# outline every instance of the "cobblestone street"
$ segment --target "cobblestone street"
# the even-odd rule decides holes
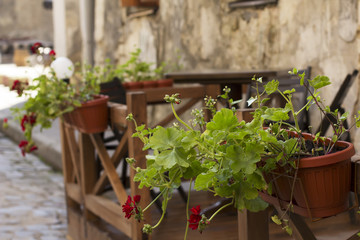
[[[29,153],[25,158],[21,154],[20,150],[17,145],[0,133],[0,240],[62,240],[66,239],[66,215],[63,186],[63,179],[61,173],[54,172],[37,157]]]

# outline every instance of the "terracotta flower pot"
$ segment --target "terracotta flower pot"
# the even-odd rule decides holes
[[[349,207],[348,199],[350,191],[351,163],[351,158],[355,153],[354,146],[350,142],[338,141],[336,146],[342,148],[342,150],[322,156],[315,157],[301,158],[299,162],[299,168],[293,194],[294,211],[302,216],[316,218],[332,216],[347,210]],[[264,200],[274,204],[280,204],[284,208],[290,200],[291,187],[293,182],[294,170],[286,173],[283,169],[278,169],[273,175],[273,189],[274,195],[270,196],[266,194],[261,194]],[[305,139],[311,139],[313,135],[305,134]],[[270,175],[268,175],[264,178],[269,179]]]
[[[96,133],[103,132],[106,130],[108,122],[108,107],[107,109],[108,96],[102,95],[96,95],[93,100],[88,101],[82,104],[82,106],[77,108],[73,111],[69,113],[64,115],[64,119],[67,123],[72,125],[81,132],[86,133]]]
[[[158,82],[156,81],[144,81],[143,83],[142,81],[143,87],[144,88],[154,88],[158,87]]]
[[[143,83],[141,82],[126,82],[128,83],[124,84],[125,89],[130,90],[142,89],[143,87]]]
[[[173,86],[173,79],[169,79],[171,78],[167,79],[163,79],[157,80],[158,84],[158,87],[169,87]]]

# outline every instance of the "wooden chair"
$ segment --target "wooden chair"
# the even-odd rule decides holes
[[[330,106],[330,110],[333,111],[337,109],[339,110],[340,114],[346,113],[343,107],[342,106],[344,100],[347,95],[350,88],[354,82],[358,74],[358,70],[356,69],[350,74],[349,72],[345,78],[335,96]],[[329,118],[332,122],[336,121],[332,115],[328,114],[327,117],[324,117],[321,122],[316,132],[320,132],[320,136],[325,136],[326,132],[330,126],[330,123]],[[350,142],[351,140],[349,131],[343,136],[342,140],[348,141]],[[344,123],[344,127],[348,129],[348,123],[346,120]]]

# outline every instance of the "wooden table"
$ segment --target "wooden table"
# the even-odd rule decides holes
[[[253,76],[259,77],[270,78],[276,76],[277,71],[273,70],[201,70],[195,71],[186,71],[167,73],[165,76],[169,78],[173,78],[175,83],[189,83],[212,84],[246,84],[250,83]]]
[[[245,91],[244,85],[250,84],[253,77],[262,77],[265,81],[276,77],[277,71],[273,70],[226,70],[214,69],[210,70],[200,70],[188,71],[174,72],[165,74],[166,77],[174,79],[174,82],[178,84],[193,83],[197,83],[204,84],[207,92],[214,96],[219,95],[224,87],[227,86],[232,89],[232,94],[229,95],[235,100],[242,98],[242,95]]]

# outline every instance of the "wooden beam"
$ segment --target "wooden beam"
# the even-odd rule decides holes
[[[65,187],[69,184],[73,182],[74,170],[73,165],[71,161],[71,157],[69,143],[67,142],[65,129],[66,127],[63,121],[60,121],[60,136],[61,142],[62,160],[64,181],[64,185]],[[69,196],[67,191],[65,191],[67,208],[72,207],[76,208],[76,204],[74,200]]]
[[[95,155],[95,150],[90,138],[88,134],[80,133],[79,131],[79,138],[80,160],[80,168],[81,186],[81,190],[82,196],[89,194],[93,189],[95,185],[97,176],[97,171]],[[84,216],[86,220],[95,220],[96,218],[92,213],[88,211],[86,204],[84,202]]]
[[[121,182],[114,166],[110,159],[107,151],[105,147],[99,134],[90,134],[90,137],[92,141],[98,152],[99,157],[106,173],[112,186],[116,196],[118,200],[121,204],[125,203],[127,199],[127,195],[126,191]]]
[[[83,200],[80,187],[78,184],[72,183],[67,183],[65,186],[67,195],[73,200],[80,204],[84,201]]]
[[[268,240],[269,238],[269,228],[268,219],[269,217],[267,209],[263,210],[265,211],[255,212],[251,212],[245,209],[242,212],[238,211],[238,229],[239,239],[244,240]]]
[[[128,130],[127,130],[122,138],[113,155],[111,158],[111,162],[113,163],[116,168],[120,162],[121,159],[125,156],[128,151]],[[93,190],[93,194],[98,194],[103,190],[104,186],[108,183],[107,179],[107,174],[103,173],[100,177],[98,181],[97,181]]]
[[[147,100],[145,92],[128,92],[127,95],[127,99],[128,111],[133,114],[134,119],[136,120],[138,125],[147,124],[147,110],[146,112]],[[139,138],[134,138],[130,135],[135,132],[135,126],[133,122],[130,122],[128,125],[129,132],[128,136],[129,148],[129,157],[136,159],[136,166],[134,167],[146,168],[146,157],[147,151],[142,151],[143,144]],[[141,208],[143,209],[151,202],[150,193],[149,189],[145,188],[141,189],[137,188],[139,184],[133,181],[133,179],[136,173],[134,169],[130,167],[130,179],[131,195],[141,195],[142,199],[140,203]],[[142,224],[138,224],[135,219],[133,219],[132,226],[132,232],[133,240],[142,240]],[[151,222],[151,218],[150,211],[146,211],[144,214],[144,219],[149,223]]]
[[[85,195],[85,202],[89,210],[104,220],[118,229],[131,238],[132,237],[131,232],[131,220],[125,219],[125,215],[122,211],[122,207],[121,206],[106,198],[93,195]]]
[[[65,127],[66,136],[66,140],[69,147],[70,153],[70,155],[69,155],[73,165],[75,176],[78,182],[79,184],[80,182],[80,178],[79,159],[80,155],[79,154],[79,150],[78,145],[76,141],[75,134],[73,129],[68,127]]]

